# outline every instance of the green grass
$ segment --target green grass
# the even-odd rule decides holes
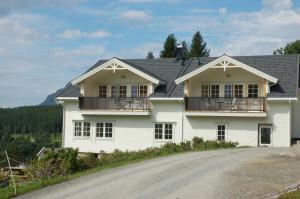
[[[297,191],[293,191],[285,194],[281,196],[280,195],[280,199],[300,199],[300,190],[295,190]]]

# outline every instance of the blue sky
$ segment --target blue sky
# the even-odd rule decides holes
[[[198,30],[202,33],[213,56],[218,56],[225,53],[231,55],[249,55],[272,54],[273,50],[300,38],[300,0],[169,0],[118,0],[114,1],[102,0],[12,0],[8,1],[0,1],[0,90],[0,106],[8,107],[39,104],[49,94],[64,86],[67,82],[83,72],[98,60],[115,56],[123,58],[144,58],[148,50],[152,50],[157,58],[165,39],[169,33],[174,33],[178,41],[186,40],[190,44],[192,35]]]

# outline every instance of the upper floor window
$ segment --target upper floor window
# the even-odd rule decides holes
[[[229,98],[233,97],[232,96],[232,85],[225,85],[224,88],[224,97]]]
[[[211,85],[211,97],[214,98],[218,98],[219,96],[219,85]]]
[[[137,85],[133,85],[132,87],[131,85],[131,97],[136,98],[138,97],[138,86]]]
[[[173,138],[173,124],[171,123],[156,123],[155,126],[155,139],[158,140],[172,140]]]
[[[119,89],[120,93],[119,91],[119,97],[126,97],[127,95],[127,86],[120,86],[120,91]]]
[[[239,84],[240,85],[234,85],[234,97],[241,98],[243,97],[243,85]]]
[[[107,86],[105,85],[100,85],[99,88],[99,97],[103,98],[107,97]]]
[[[202,85],[201,90],[201,97],[209,97],[209,85]]]
[[[258,84],[249,84],[248,87],[248,97],[251,98],[257,98],[258,96]]]
[[[111,122],[97,122],[96,125],[96,138],[112,138],[113,136],[113,123]]]
[[[90,122],[83,122],[77,121],[75,122],[74,123],[74,136],[77,137],[88,137],[90,136],[91,128],[90,129],[91,125]]]
[[[147,97],[148,92],[147,87],[148,86],[139,86],[139,93],[140,97]]]

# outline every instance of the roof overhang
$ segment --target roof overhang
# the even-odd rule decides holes
[[[210,68],[224,68],[224,72],[227,68],[235,67],[239,67],[247,71],[263,78],[273,83],[277,83],[278,79],[267,74],[250,66],[245,64],[230,57],[226,55],[224,55],[195,70],[175,80],[175,84],[179,84],[191,78],[200,73],[205,71]]]
[[[106,62],[98,66],[84,74],[71,81],[72,85],[78,84],[80,82],[93,75],[98,72],[102,70],[111,70],[114,72],[117,70],[127,69],[128,70],[146,79],[155,84],[159,84],[159,80],[133,67],[126,63],[125,63],[117,58],[114,57]]]

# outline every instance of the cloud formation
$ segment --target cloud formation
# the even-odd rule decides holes
[[[89,38],[102,38],[111,36],[111,33],[105,30],[100,30],[93,32],[81,32],[83,31],[76,29],[72,29],[74,30],[66,30],[58,35],[61,36],[59,37],[66,39],[72,39]]]
[[[124,12],[120,14],[120,19],[121,19],[126,22],[133,23],[142,23],[151,21],[152,17],[150,14],[145,11],[141,10],[127,10],[129,11],[124,11]]]

